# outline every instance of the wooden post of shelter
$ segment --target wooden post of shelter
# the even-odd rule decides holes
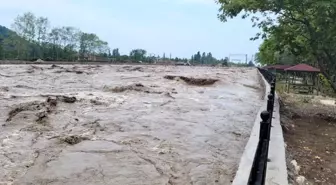
[[[285,69],[287,78],[289,80],[286,80],[287,90],[288,94],[290,91],[290,87],[292,87],[294,92],[297,92],[302,93],[302,92],[310,94],[314,94],[314,88],[317,91],[321,90],[320,89],[318,85],[317,86],[319,80],[318,77],[319,72],[320,74],[320,70],[309,65],[305,64],[299,64]],[[292,74],[291,78],[289,78],[290,74]]]

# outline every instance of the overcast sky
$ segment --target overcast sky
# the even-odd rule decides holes
[[[85,32],[95,33],[103,40],[108,41],[110,48],[120,48],[121,53],[129,53],[130,49],[139,48],[145,49],[150,53],[154,53],[161,56],[165,52],[168,57],[170,52],[174,56],[190,58],[192,54],[198,51],[212,52],[213,56],[219,58],[223,58],[232,54],[248,54],[249,58],[256,53],[261,41],[250,41],[249,38],[254,36],[258,30],[252,28],[250,20],[244,20],[237,18],[225,23],[220,22],[217,17],[218,10],[219,6],[211,0],[6,0],[1,0],[0,11],[0,24],[9,28],[16,16],[25,12],[30,11],[36,15],[48,17],[52,26],[73,26],[78,28]],[[245,56],[231,57],[242,60]]]

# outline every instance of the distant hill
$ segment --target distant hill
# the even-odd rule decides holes
[[[16,33],[4,26],[1,26],[0,24],[0,42],[2,42],[4,38],[8,38],[11,34],[15,34],[16,36]]]
[[[37,41],[29,41],[20,36],[15,32],[8,28],[0,25],[0,60],[25,60],[36,61],[37,59],[41,59],[46,61],[61,60],[68,60],[69,56],[72,57],[71,60],[74,60],[73,54],[77,52],[71,51],[67,48],[63,48],[60,46],[49,42],[45,42],[41,44],[37,43]]]
[[[13,31],[4,26],[1,26],[0,24],[0,60],[4,58],[9,58],[14,59],[17,57],[16,46],[14,42],[13,43],[13,38],[18,39],[22,42],[26,42],[28,41],[23,41],[23,39],[21,38]]]
[[[41,49],[42,48],[35,43],[34,42],[30,42],[26,40],[20,36],[15,32],[8,28],[0,25],[0,60],[5,59],[21,59],[28,60],[26,59],[36,60],[36,57],[27,57],[32,54],[29,53],[35,52],[36,54],[36,50]],[[28,54],[24,54],[28,52]]]
[[[5,36],[9,34],[9,32],[10,32],[12,31],[4,26],[1,26],[0,24],[0,35],[5,35]]]
[[[4,59],[4,49],[5,51],[4,44],[4,39],[8,38],[10,34],[14,33],[9,29],[5,27],[0,25],[0,61],[3,57]]]

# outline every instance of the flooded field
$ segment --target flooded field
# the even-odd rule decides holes
[[[182,185],[191,184],[195,185],[230,184],[233,179],[257,113],[262,103],[262,91],[259,84],[259,77],[256,69],[240,68],[228,68],[157,66],[148,66],[70,65],[66,66],[48,65],[2,65],[0,69],[0,125],[0,184],[33,185]]]

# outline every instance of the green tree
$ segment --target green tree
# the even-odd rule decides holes
[[[4,52],[3,45],[4,44],[0,43],[0,60],[4,59]]]
[[[242,17],[245,18],[250,16],[254,26],[257,26],[263,31],[255,36],[252,40],[260,38],[273,39],[277,42],[272,42],[274,49],[281,54],[286,50],[295,56],[301,58],[304,62],[314,63],[316,62],[324,75],[332,85],[336,92],[336,86],[332,78],[336,71],[336,26],[335,22],[336,12],[336,0],[324,1],[326,0],[310,0],[298,1],[286,0],[278,1],[272,0],[268,1],[260,0],[218,0],[221,6],[219,16],[222,21],[226,21],[229,18],[235,17],[243,13]],[[258,58],[267,57],[274,58],[270,61],[274,62],[277,56],[273,53],[265,55],[265,50]],[[255,12],[261,12],[261,16],[256,16]]]
[[[213,59],[213,57],[211,52],[209,52],[206,57],[206,63],[211,64],[214,62]]]
[[[23,40],[23,43],[20,43],[21,47],[25,51],[24,55],[25,59],[30,58],[30,52],[33,51],[33,57],[35,57],[35,49],[32,48],[30,44],[31,43],[35,41],[36,31],[36,18],[34,14],[30,12],[26,12],[28,13],[25,13],[21,16],[17,16],[13,24],[12,23],[12,27],[16,32],[20,36],[25,39]],[[26,40],[29,42],[25,42],[24,40]]]
[[[53,28],[49,34],[48,37],[50,38],[48,38],[49,40],[52,44],[52,58],[55,60],[59,60],[59,52],[60,54],[59,50],[61,47],[61,28]]]
[[[201,63],[204,64],[206,63],[206,54],[207,53],[203,52],[201,58]]]
[[[27,59],[27,55],[28,43],[26,40],[19,36],[15,33],[9,33],[3,40],[3,46],[5,50],[4,53],[4,57],[8,59]]]
[[[74,60],[76,59],[77,51],[79,43],[80,31],[77,29],[73,27],[62,27],[63,32],[62,30],[63,37],[62,35],[63,45],[64,59],[70,60]]]
[[[120,58],[121,61],[124,62],[128,60],[129,60],[129,56],[127,55],[121,55]]]
[[[74,60],[78,58],[78,53],[88,56],[91,55],[107,56],[109,52],[108,42],[102,41],[96,34],[84,34],[74,27],[58,27],[54,28],[49,31],[49,20],[45,17],[36,17],[32,12],[28,12],[16,17],[12,26],[13,32],[9,30],[9,31],[0,26],[0,44],[2,45],[3,57],[5,58],[29,60],[39,58],[47,60]]]
[[[49,24],[49,22],[48,18],[44,17],[40,17],[36,18],[35,24],[36,38],[38,46],[32,46],[35,48],[36,52],[36,56],[40,58],[44,58],[44,52],[45,44],[47,40]]]
[[[13,24],[12,23],[12,27],[18,35],[29,41],[31,41],[35,39],[35,32],[36,28],[35,26],[36,18],[34,14],[30,12],[26,12],[28,13],[25,13],[21,16],[17,16]]]
[[[107,57],[108,55],[108,53],[110,49],[108,45],[108,42],[104,41],[103,41],[98,38],[98,40],[96,42],[96,53],[101,56]]]
[[[275,48],[276,44],[276,41],[270,38],[265,40],[264,41],[259,48],[259,51],[256,55],[255,59],[256,63],[258,63],[262,65],[277,64],[284,64],[293,65],[299,63],[305,62],[304,59],[294,55],[288,50],[290,49],[285,48],[282,53],[278,50],[280,49]]]
[[[198,63],[200,64],[201,62],[201,55],[199,50],[195,56],[194,55],[194,60]]]
[[[131,59],[139,61],[140,60],[145,60],[145,56],[147,53],[147,51],[143,49],[135,49],[130,52],[130,57]]]
[[[116,49],[113,49],[112,53],[112,57],[117,60],[119,60],[120,57],[119,48],[114,48]]]
[[[221,62],[223,66],[229,66],[229,58],[228,57],[226,57],[223,59],[222,60]]]
[[[79,46],[79,51],[81,58],[90,58],[90,56],[96,55],[103,56],[107,57],[109,50],[108,43],[104,41],[100,40],[100,39],[96,34],[90,33],[80,33]]]
[[[249,61],[248,66],[249,67],[255,67],[255,64],[251,61]]]
[[[37,18],[35,25],[36,23],[36,30],[37,40],[40,45],[44,42],[46,42],[48,30],[49,25],[49,21],[48,18],[44,17],[41,17]]]

